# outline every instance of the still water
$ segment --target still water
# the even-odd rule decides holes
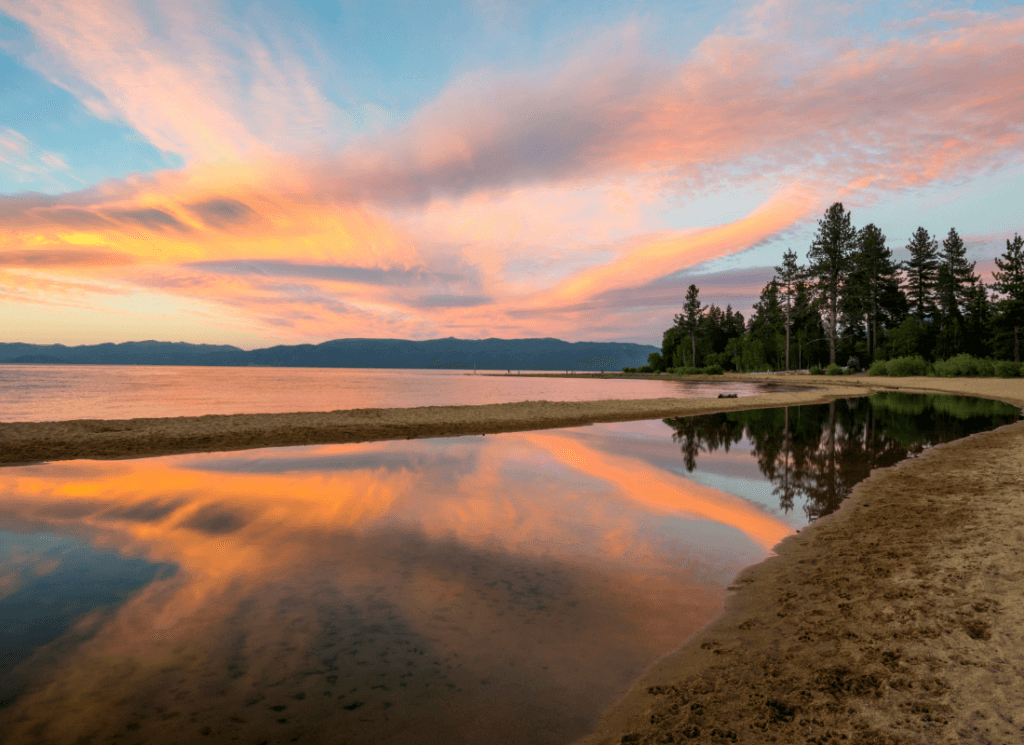
[[[799,527],[831,511],[870,468],[889,464],[930,445],[1017,420],[1017,408],[963,397],[882,395],[818,406],[486,436],[272,449],[115,461],[75,461],[0,469],[0,742],[141,742],[566,743],[583,734],[644,669],[717,615],[730,579]]]
[[[698,383],[675,380],[647,380],[536,377],[467,371],[366,369],[51,365],[0,365],[0,421],[50,421],[80,419],[115,419],[249,413],[281,413],[371,408],[496,404],[529,400],[574,401],[676,397],[715,397],[722,392],[750,395],[784,389],[763,384],[714,382]]]

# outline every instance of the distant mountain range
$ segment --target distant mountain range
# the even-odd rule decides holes
[[[0,343],[0,364],[83,364],[372,368],[440,369],[611,370],[646,365],[649,353],[660,351],[659,347],[632,343],[606,342],[565,342],[554,338],[462,340],[452,337],[425,341],[389,339],[340,339],[316,345],[279,346],[248,351],[232,346],[149,341],[76,346]]]

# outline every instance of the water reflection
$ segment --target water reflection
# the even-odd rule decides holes
[[[797,527],[792,512],[801,499],[810,518],[826,514],[870,468],[894,462],[908,452],[1016,418],[1016,409],[942,397],[879,396],[822,406],[760,411],[670,421],[631,422],[489,436],[270,449],[118,461],[75,461],[0,469],[0,532],[0,541],[22,542],[20,552],[0,552],[0,577],[10,576],[8,600],[64,563],[60,583],[38,584],[30,602],[5,606],[0,588],[0,626],[28,618],[43,604],[78,603],[38,638],[7,636],[12,668],[28,686],[0,713],[0,741],[13,743],[136,742],[421,742],[566,743],[590,730],[601,712],[650,665],[719,613],[726,583]],[[64,555],[24,542],[59,535]]]
[[[491,436],[292,448],[121,461],[80,461],[0,469],[0,528],[60,534],[133,560],[177,567],[177,574],[155,578],[94,629],[60,665],[30,670],[32,689],[0,714],[0,729],[13,742],[72,742],[87,734],[103,740],[121,735],[146,742],[188,742],[204,734],[215,740],[327,741],[340,732],[351,742],[568,742],[590,729],[597,717],[646,667],[714,616],[722,605],[723,587],[742,566],[760,560],[792,527],[743,499],[700,485],[651,463],[611,426]],[[662,422],[654,422],[661,447],[675,449]]]
[[[771,483],[781,511],[789,513],[799,500],[806,518],[811,521],[835,511],[857,483],[867,478],[872,469],[887,467],[932,446],[1017,421],[1020,412],[1016,407],[996,401],[947,395],[923,395],[885,392],[864,398],[841,399],[828,404],[758,410],[665,420],[675,431],[672,438],[680,444],[686,471],[695,472],[700,455],[722,451],[728,455],[730,448],[745,440],[764,478]]]

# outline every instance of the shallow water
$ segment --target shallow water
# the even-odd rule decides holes
[[[250,413],[282,413],[370,408],[497,404],[528,400],[569,401],[624,399],[715,397],[722,392],[747,396],[784,388],[767,384],[688,381],[537,377],[466,371],[300,368],[49,365],[0,365],[0,421],[52,421],[78,419],[116,419]]]
[[[425,742],[566,743],[583,734],[644,669],[717,615],[728,583],[741,568],[765,558],[775,543],[834,506],[866,469],[942,441],[1017,419],[1017,408],[969,399],[888,395],[828,405],[501,435],[275,449],[117,461],[77,461],[0,469],[0,648],[15,651],[0,664],[0,686],[9,705],[0,710],[0,730],[10,742],[75,742],[80,737],[126,742],[332,742]],[[46,631],[30,639],[24,631],[44,616]]]

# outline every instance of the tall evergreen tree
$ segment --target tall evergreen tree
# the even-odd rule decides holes
[[[778,286],[785,318],[785,368],[787,372],[791,369],[790,356],[792,319],[792,311],[797,292],[797,284],[802,278],[805,270],[797,264],[797,254],[788,248],[783,257],[783,265],[775,267],[775,280]]]
[[[965,351],[965,340],[963,332],[963,317],[958,300],[957,283],[948,266],[941,262],[938,267],[936,286],[936,299],[940,324],[935,342],[934,353],[936,359],[948,358]]]
[[[812,290],[806,281],[802,280],[797,283],[797,291],[793,306],[794,335],[797,341],[797,364],[801,369],[813,359],[815,363],[822,359],[824,347],[823,343],[824,331],[818,308],[814,300]]]
[[[818,222],[819,228],[808,253],[809,275],[814,278],[816,291],[825,311],[825,333],[829,343],[830,364],[835,364],[840,308],[840,295],[848,270],[850,256],[856,245],[857,233],[851,222],[850,212],[844,211],[842,203],[837,202],[832,205]]]
[[[1014,351],[1015,361],[1020,363],[1020,347],[1019,338],[1020,328],[1024,323],[1024,239],[1016,233],[1012,242],[1007,240],[1006,252],[1002,256],[995,259],[997,270],[993,272],[993,287],[1004,296],[1000,301],[1001,320],[1013,330]]]
[[[919,323],[934,319],[936,312],[935,295],[939,262],[937,254],[937,243],[924,227],[918,227],[908,243],[907,248],[910,252],[910,259],[905,263],[906,279],[906,292],[912,313]]]
[[[782,351],[780,343],[784,333],[785,317],[783,306],[780,302],[780,291],[776,280],[772,279],[762,290],[758,302],[753,305],[753,312],[748,323],[748,329],[753,337],[761,342],[765,357],[764,361],[769,363],[776,362],[776,354]]]
[[[965,351],[977,357],[984,357],[990,355],[992,310],[985,284],[979,280],[972,284],[964,331],[965,341]]]
[[[699,289],[692,283],[687,290],[682,313],[676,317],[676,323],[689,334],[691,342],[692,360],[691,364],[696,366],[696,334],[703,314],[707,307],[701,305],[699,298]]]
[[[905,303],[899,283],[899,264],[893,260],[891,249],[886,246],[886,237],[874,223],[867,225],[858,232],[856,249],[851,258],[851,268],[848,277],[846,292],[850,315],[862,319],[865,329],[867,351],[869,358],[873,358],[878,345],[878,327],[890,328],[901,321]]]
[[[955,229],[951,228],[948,235],[942,242],[942,248],[938,255],[941,268],[945,268],[945,277],[939,288],[940,294],[945,294],[947,303],[951,297],[955,302],[956,308],[962,318],[972,300],[973,285],[979,278],[974,274],[975,262],[969,262],[966,257],[966,248],[964,242]],[[947,313],[951,312],[953,308],[949,308]]]

